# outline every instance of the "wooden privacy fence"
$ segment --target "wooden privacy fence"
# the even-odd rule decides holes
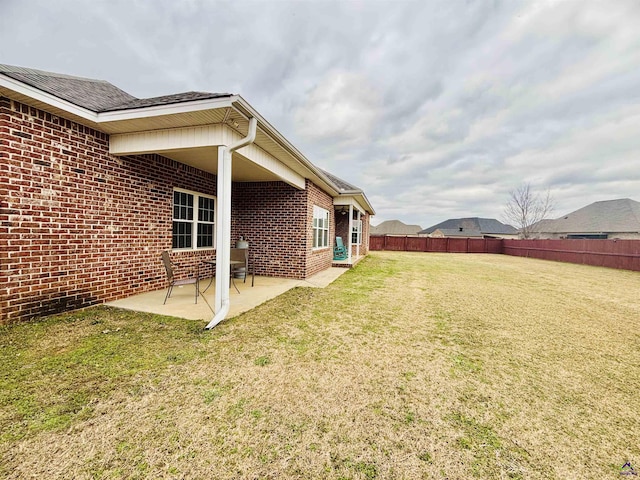
[[[502,254],[590,265],[629,270],[640,271],[640,240],[537,240],[486,239],[466,238],[440,238],[401,236],[370,236],[369,250],[380,250],[422,252],[464,253],[485,253]]]
[[[439,238],[423,237],[401,236],[370,236],[369,246],[370,250],[412,251],[421,252],[471,253],[502,253],[502,239],[454,238]]]
[[[503,254],[566,262],[613,268],[640,271],[640,240],[600,240],[577,239],[573,240],[503,240]]]

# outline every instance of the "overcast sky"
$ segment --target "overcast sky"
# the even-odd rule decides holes
[[[542,2],[494,1],[244,1],[154,0],[144,1],[0,0],[0,63],[107,80],[138,98],[195,90],[240,94],[315,164],[364,189],[377,214],[372,223],[393,219],[427,227],[449,218],[476,216],[502,219],[508,192],[526,181],[542,191],[549,187],[556,201],[556,217],[598,200],[628,197],[640,201],[640,0]]]

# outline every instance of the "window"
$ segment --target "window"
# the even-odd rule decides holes
[[[214,248],[215,208],[215,197],[188,191],[175,189],[173,197],[173,226],[172,249]]]
[[[352,244],[356,245],[360,245],[361,243],[362,231],[362,221],[360,220],[353,220],[352,227],[352,235],[351,240]]]
[[[313,213],[313,248],[325,248],[329,246],[329,211],[318,206],[314,206]]]

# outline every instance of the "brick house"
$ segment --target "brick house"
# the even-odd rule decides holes
[[[335,235],[342,236],[351,254],[347,262],[368,252],[369,220],[374,211],[362,190],[315,166],[239,95],[192,92],[140,100],[106,82],[0,64],[0,323],[7,323],[127,297],[137,293],[164,288],[167,282],[159,254],[166,249],[181,263],[194,265],[215,254],[220,260],[241,235],[248,240],[256,275],[303,279],[332,266]],[[228,292],[228,265],[217,264],[216,312],[223,306]],[[232,151],[239,141],[245,144]]]

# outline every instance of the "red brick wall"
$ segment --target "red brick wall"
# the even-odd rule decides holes
[[[108,135],[49,113],[0,97],[0,324],[92,305],[167,286],[159,252],[171,249],[173,187],[216,195],[216,176],[157,155],[118,157],[108,155]],[[282,182],[233,183],[232,240],[243,234],[248,239],[257,274],[303,279],[331,266],[332,248],[314,251],[312,247],[312,226],[313,204],[329,210],[331,217],[331,239],[335,236],[333,221],[335,217],[331,197],[308,180],[305,190],[298,190]],[[215,251],[172,252],[172,257],[183,265],[194,268]]]
[[[360,255],[367,255],[369,251],[370,224],[370,214],[361,215],[362,225],[362,243],[360,247]]]
[[[308,197],[306,221],[306,250],[307,254],[306,277],[310,276],[323,270],[331,267],[333,255],[333,243],[332,239],[335,235],[335,213],[333,207],[333,201],[332,197],[323,191],[314,184],[307,180],[306,185],[306,190],[308,193]],[[314,204],[329,211],[330,218],[329,247],[315,250],[313,248],[313,210]]]
[[[254,266],[256,275],[296,278],[304,278],[306,259],[304,248],[306,241],[305,235],[306,191],[297,189],[283,182],[262,182],[258,183],[233,183],[232,188],[232,230],[231,237],[233,243],[242,235],[249,243],[250,260]]]
[[[283,182],[234,183],[232,189],[232,241],[235,242],[241,234],[249,243],[250,259],[254,266],[256,275],[262,275],[302,279],[331,266],[332,249],[326,249],[314,251],[312,247],[312,230],[313,204],[328,209],[333,216],[331,197],[308,180],[305,190],[299,190]]]
[[[108,155],[108,135],[19,103],[0,98],[0,283],[0,324],[86,306],[166,286],[165,274],[160,259],[160,251],[171,248],[172,188],[178,187],[216,195],[215,176],[156,155],[118,158]],[[201,256],[212,255],[210,251],[174,254],[184,263],[196,264]]]

